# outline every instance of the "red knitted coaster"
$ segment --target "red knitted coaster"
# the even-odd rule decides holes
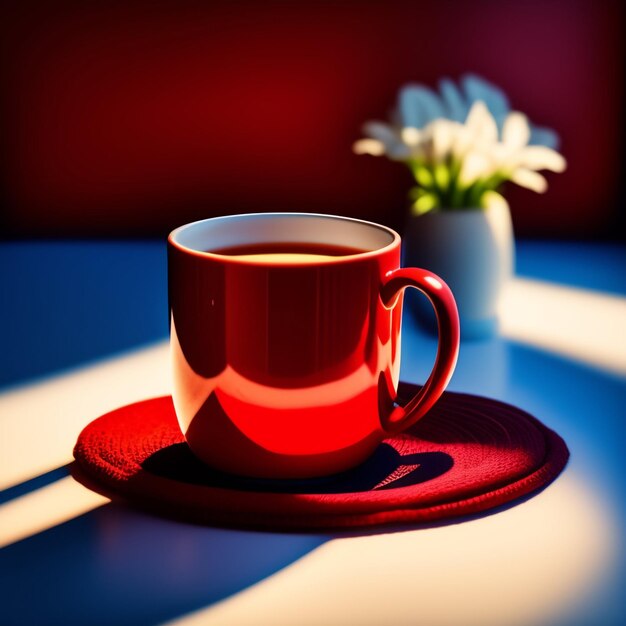
[[[185,443],[177,422],[170,397],[155,398],[120,408],[95,420],[81,432],[74,450],[76,477],[93,489],[163,514],[202,523],[282,529],[313,529],[423,522],[463,516],[491,509],[536,491],[553,480],[564,467],[570,454],[563,440],[534,417],[510,405],[478,396],[446,392],[427,416],[409,431],[385,440],[369,460],[349,472],[319,479],[279,481],[233,477],[213,470],[195,459]],[[400,395],[414,395],[416,387],[401,383]]]

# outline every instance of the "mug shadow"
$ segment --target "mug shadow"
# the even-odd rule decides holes
[[[177,443],[162,449],[147,458],[142,465],[143,469],[157,476],[189,484],[252,491],[287,493],[351,493],[402,487],[422,483],[442,475],[452,467],[453,461],[451,456],[443,452],[424,452],[406,455],[401,455],[395,448],[383,442],[370,458],[358,467],[342,473],[319,478],[282,480],[241,477],[223,473],[209,467],[196,458],[185,443]]]

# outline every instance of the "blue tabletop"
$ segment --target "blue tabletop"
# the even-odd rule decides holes
[[[200,527],[188,527],[183,538],[174,532],[175,522],[154,519],[113,504],[0,550],[2,624],[81,624],[85,614],[93,615],[92,624],[152,624],[171,619],[225,598],[282,568],[326,541],[327,536],[217,530],[209,535]],[[0,367],[0,387],[2,391],[167,338],[166,246],[159,241],[128,242],[9,242],[0,245],[0,321],[5,332]],[[450,389],[496,397],[532,412],[564,437],[572,451],[572,461],[615,506],[618,522],[626,523],[626,481],[623,468],[623,443],[626,438],[626,380],[619,373],[513,340],[499,337],[464,343]],[[620,298],[626,297],[626,247],[606,244],[578,244],[525,241],[517,243],[516,271],[519,276]],[[599,594],[558,623],[620,625],[624,616],[621,588],[626,577],[626,560],[621,554],[616,570]],[[410,314],[404,313],[401,379],[421,383],[429,373],[437,341],[422,330]],[[56,473],[0,494],[4,502],[68,471],[61,467]],[[108,547],[103,552],[101,528],[109,528]]]

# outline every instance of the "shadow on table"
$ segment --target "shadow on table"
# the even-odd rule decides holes
[[[508,348],[508,375],[509,401],[532,413],[564,437],[577,457],[585,456],[585,474],[596,476],[600,483],[610,482],[624,489],[626,485],[623,469],[623,451],[626,438],[626,424],[624,409],[626,405],[626,377],[560,356],[527,345],[511,342]]]
[[[138,625],[161,623],[215,603],[267,577],[302,557],[326,541],[328,536],[250,532],[195,526],[153,517],[112,503],[5,548],[0,552],[4,580],[3,584],[2,622],[4,626],[33,624],[96,625]]]
[[[528,345],[511,342],[509,349],[509,373],[511,400],[534,414],[560,433],[568,443],[572,454],[572,470],[576,471],[606,504],[615,520],[616,526],[623,528],[626,523],[626,474],[624,470],[624,443],[626,439],[626,378],[600,368],[571,360]],[[580,604],[574,603],[558,621],[550,622],[557,626],[586,626],[590,624],[620,626],[624,624],[624,590],[626,583],[626,546],[623,541],[615,546],[613,567],[599,583],[594,593],[582,594]]]

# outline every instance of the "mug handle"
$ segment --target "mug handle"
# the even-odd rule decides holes
[[[407,287],[415,287],[428,297],[436,313],[439,339],[435,362],[429,378],[420,390],[404,407],[397,405],[389,415],[381,417],[381,425],[389,435],[406,429],[422,418],[441,396],[453,373],[459,353],[460,331],[458,310],[451,290],[441,278],[427,270],[415,268],[400,268],[387,273],[381,289],[381,298],[385,307],[392,308],[400,292]]]

